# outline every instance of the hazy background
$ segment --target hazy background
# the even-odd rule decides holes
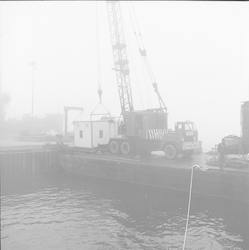
[[[232,134],[240,135],[240,108],[241,102],[249,99],[249,2],[191,2],[139,1],[132,4],[134,9],[144,43],[158,86],[169,112],[169,126],[173,127],[174,121],[185,120],[191,120],[195,122],[204,148],[210,148],[224,136]],[[97,93],[98,87],[98,81],[101,81],[103,92],[102,100],[107,109],[114,115],[120,115],[120,107],[115,74],[113,70],[113,59],[106,5],[105,1],[97,2],[98,15],[96,19],[96,1],[54,2],[37,2],[0,2],[0,36],[1,78],[0,91],[9,93],[12,98],[7,111],[7,118],[20,118],[25,113],[31,113],[32,93],[32,68],[28,66],[30,61],[36,61],[35,80],[34,115],[41,116],[47,113],[63,113],[64,105],[84,107],[85,111],[82,119],[87,119],[99,101]],[[130,62],[132,89],[135,109],[140,109],[148,107],[140,56],[138,50],[126,2],[121,2],[126,34],[126,43],[128,47],[128,58]],[[151,85],[150,90],[153,107],[157,107],[158,101]],[[139,97],[137,81],[143,96],[143,107]],[[97,55],[97,22],[98,26],[99,55]],[[101,71],[97,69],[100,64]]]

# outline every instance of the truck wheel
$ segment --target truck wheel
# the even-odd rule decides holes
[[[110,144],[110,152],[113,154],[117,154],[119,150],[119,143],[118,145],[117,141],[112,141]]]
[[[123,143],[122,141],[121,147],[121,151],[123,155],[129,155],[131,152],[131,147],[129,143],[130,142],[125,141]]]
[[[166,145],[164,150],[165,156],[167,159],[174,159],[177,155],[177,150],[175,146],[171,144],[167,144],[169,145]]]
[[[192,155],[194,152],[193,148],[192,150],[186,150],[182,151],[182,155],[185,157],[189,157],[192,156]]]

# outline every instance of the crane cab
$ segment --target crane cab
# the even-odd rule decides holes
[[[127,111],[123,112],[123,122],[121,130],[120,128],[121,135],[129,137],[137,137],[141,139],[159,139],[157,138],[151,138],[152,132],[152,130],[157,131],[162,131],[166,132],[167,130],[167,113],[163,111],[160,109],[149,109],[151,110],[139,111]]]
[[[124,155],[135,154],[138,152],[142,154],[149,154],[153,150],[159,150],[160,142],[164,136],[167,132],[167,114],[164,109],[150,109],[142,111],[125,111],[122,113],[123,119],[119,127],[119,134],[114,138],[110,138],[110,152],[114,154],[121,153]]]

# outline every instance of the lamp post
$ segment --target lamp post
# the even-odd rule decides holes
[[[36,62],[34,61],[30,62],[29,61],[29,66],[31,66],[33,70],[31,71],[33,71],[32,80],[32,124],[33,122],[33,118],[34,104],[34,71],[36,68]]]

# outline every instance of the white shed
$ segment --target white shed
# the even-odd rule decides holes
[[[98,147],[98,144],[108,144],[111,137],[115,137],[117,134],[117,122],[113,120],[100,120],[96,121],[75,121],[74,124],[74,139],[75,145],[76,147],[87,148],[94,148]]]

